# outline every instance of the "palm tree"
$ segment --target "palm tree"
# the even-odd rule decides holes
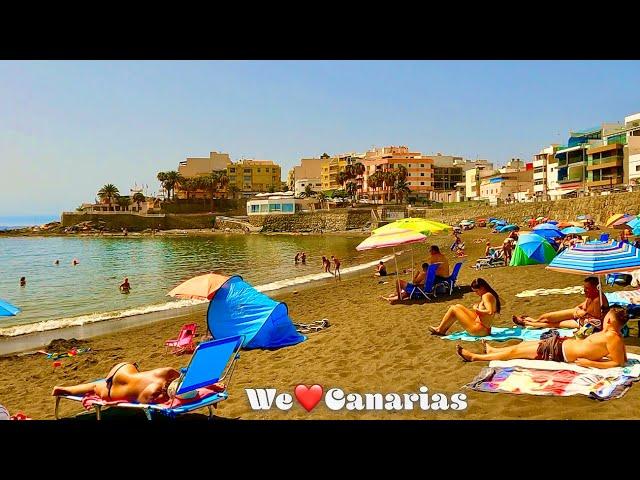
[[[322,209],[324,208],[324,204],[326,199],[326,194],[323,192],[319,192],[317,195],[317,197],[320,203]]]
[[[229,181],[226,170],[219,170],[214,173],[217,173],[218,180],[218,184],[221,189],[223,189],[223,194],[225,199],[226,198],[227,188]]]
[[[268,191],[270,193],[274,193],[276,192],[276,188],[275,185],[271,184],[270,186],[269,184]]]
[[[105,184],[97,193],[97,194],[101,201],[107,200],[109,205],[109,210],[111,210],[112,204],[113,199],[119,197],[119,190],[115,185],[111,184]]]
[[[353,182],[349,182],[346,186],[346,192],[349,196],[353,200],[357,192],[357,184]]]
[[[394,188],[394,191],[396,195],[396,201],[399,195],[400,198],[400,202],[404,204],[404,198],[406,194],[408,196],[411,191],[408,184],[405,179],[397,178]]]
[[[138,192],[133,195],[132,200],[137,204],[138,210],[139,212],[140,210],[140,205],[141,203],[146,201],[146,199],[144,195],[140,192]]]
[[[358,162],[353,165],[353,168],[358,186],[358,190],[362,190],[363,186],[364,179],[364,175],[366,172],[366,168],[364,164],[360,162]]]
[[[347,171],[340,171],[337,175],[336,180],[338,184],[343,188],[348,179],[349,178],[347,173],[345,172]]]
[[[378,181],[380,176],[379,172],[375,171],[373,174],[369,175],[367,179],[368,187],[369,188],[373,190],[373,197],[375,198]]]
[[[119,206],[120,206],[122,211],[126,211],[131,204],[131,199],[127,196],[120,196],[116,199]]]
[[[167,191],[168,199],[172,199],[172,192],[175,199],[175,192],[174,192],[176,184],[178,184],[181,178],[181,176],[178,172],[174,171],[170,171],[168,172],[159,172],[157,176],[158,179],[161,183],[163,188]]]
[[[240,192],[240,189],[235,185],[231,185],[228,190],[232,197],[232,199],[234,199],[236,198],[236,194]]]
[[[186,199],[188,203],[190,197],[190,193],[195,191],[198,187],[197,180],[194,178],[190,178],[180,177],[178,183],[180,189],[186,192]]]
[[[310,183],[306,185],[304,192],[301,193],[301,196],[306,197],[311,197],[316,193],[313,189],[311,184]]]
[[[219,177],[217,172],[214,171],[201,179],[203,188],[206,192],[210,194],[211,200],[211,212],[214,208],[214,203],[215,193],[217,192],[219,184]]]
[[[395,183],[396,179],[396,173],[391,170],[387,170],[382,173],[382,175],[384,182],[385,188],[387,191],[387,201],[390,202],[391,198],[391,192]]]

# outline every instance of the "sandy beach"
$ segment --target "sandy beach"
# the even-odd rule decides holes
[[[277,293],[270,296],[287,303],[293,322],[307,323],[325,318],[330,322],[330,328],[308,335],[308,340],[298,345],[273,351],[243,350],[229,390],[230,398],[217,409],[217,416],[228,419],[634,419],[640,407],[640,385],[634,385],[622,399],[600,402],[582,396],[554,397],[482,393],[462,388],[488,363],[465,363],[455,354],[455,343],[429,334],[426,326],[437,324],[450,304],[460,303],[470,306],[478,299],[467,287],[474,277],[482,276],[497,290],[503,303],[503,309],[494,326],[510,326],[512,314],[537,314],[576,305],[584,298],[579,294],[517,298],[516,293],[537,288],[561,288],[583,284],[581,277],[547,271],[543,265],[486,269],[480,272],[471,268],[484,249],[484,243],[474,243],[473,239],[486,238],[499,245],[505,235],[492,234],[485,228],[463,233],[468,255],[458,283],[464,287],[452,297],[441,296],[431,302],[417,301],[392,306],[378,296],[393,293],[393,277],[376,278],[369,272],[337,281],[317,282],[296,292]],[[192,314],[83,341],[77,345],[93,349],[89,353],[61,360],[62,367],[52,369],[52,361],[39,354],[0,358],[0,401],[12,414],[20,411],[35,419],[52,419],[54,410],[53,386],[81,383],[103,377],[114,364],[123,361],[138,362],[143,370],[165,366],[182,367],[187,365],[190,356],[164,353],[164,340],[175,337],[182,323],[193,320],[199,324],[201,335],[207,331],[204,314]],[[321,384],[325,391],[336,386],[348,393],[416,393],[421,386],[427,386],[430,393],[452,394],[462,392],[468,396],[466,411],[424,411],[417,409],[399,412],[330,410],[321,402],[310,414],[296,402],[291,410],[252,411],[244,388],[275,388],[280,392],[293,393],[296,384]],[[637,322],[631,321],[631,337],[625,339],[628,352],[640,353]],[[427,242],[440,245],[453,266],[455,260],[449,252],[450,237],[439,236]],[[63,416],[71,416],[83,409],[77,404],[66,403],[61,412]],[[409,266],[411,258],[408,249],[399,259],[400,269]],[[465,347],[479,352],[479,343],[465,343]],[[417,255],[415,263],[426,260]],[[427,248],[420,246],[423,258]]]

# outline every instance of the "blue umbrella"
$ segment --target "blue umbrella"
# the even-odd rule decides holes
[[[568,227],[561,230],[562,233],[566,235],[573,234],[582,234],[587,232],[587,230],[581,227],[577,227],[573,226],[572,227]]]
[[[600,275],[636,269],[640,268],[640,250],[628,243],[612,242],[599,242],[595,241],[576,245],[561,252],[551,263],[547,268],[551,270],[584,275]]]
[[[555,224],[548,222],[547,223],[543,223],[538,225],[533,228],[534,232],[536,230],[552,229],[558,230],[557,226]]]
[[[632,229],[638,229],[636,228],[640,227],[640,217],[637,217],[627,223],[627,226]]]
[[[546,223],[550,224],[557,225],[559,222],[555,220],[550,220]]]
[[[514,231],[518,228],[517,225],[511,224],[509,225],[503,226],[497,229],[499,233]]]
[[[5,316],[13,316],[17,315],[21,311],[19,308],[4,300],[0,299],[0,317]]]

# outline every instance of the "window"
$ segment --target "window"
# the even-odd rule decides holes
[[[261,169],[259,168],[257,168],[257,173],[261,173]]]
[[[278,203],[279,204],[269,204],[269,212],[278,212],[282,210],[282,205]]]
[[[248,173],[250,174],[251,173],[251,169],[250,168],[246,168],[243,170],[245,174]]]
[[[422,173],[421,171],[420,176],[423,177],[424,175],[423,171]]]
[[[267,204],[261,204],[260,207],[260,212],[263,213],[267,213],[269,209],[268,210],[269,205]]]
[[[420,182],[420,185],[425,185],[425,183],[424,182]]]
[[[411,164],[408,164],[408,168],[411,168]]]
[[[269,168],[265,168],[265,172],[268,173],[269,173]],[[258,172],[260,172],[260,169],[258,169]]]
[[[294,204],[292,203],[283,203],[282,206],[282,212],[286,212],[290,213],[294,212]]]
[[[636,165],[635,170],[636,172],[640,171],[640,165]]]
[[[260,205],[251,205],[251,213],[259,213],[260,211]]]
[[[230,173],[235,173],[236,168],[235,170],[235,168],[231,168],[229,169]]]
[[[420,164],[420,168],[424,168],[425,165],[424,164]]]

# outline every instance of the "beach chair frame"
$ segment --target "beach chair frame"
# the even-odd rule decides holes
[[[495,267],[506,266],[506,262],[504,256],[504,251],[499,248],[493,256],[489,257],[482,257],[477,260],[475,266],[474,266],[476,270],[480,270],[484,267],[493,268]]]
[[[429,265],[426,275],[425,282],[423,286],[415,285],[415,287],[410,294],[409,299],[413,299],[414,294],[417,290],[425,299],[430,300],[429,294],[432,294],[435,298],[437,295],[435,291],[435,275],[440,263],[433,263]]]
[[[177,338],[165,341],[165,351],[176,354],[186,352],[193,352],[195,349],[195,345],[194,341],[197,331],[198,326],[197,323],[190,323],[182,326]],[[188,334],[190,337],[190,341],[184,345],[180,345],[180,343]]]
[[[173,407],[167,407],[156,404],[147,404],[123,402],[115,404],[103,403],[95,403],[90,407],[96,411],[96,419],[101,420],[103,409],[133,409],[142,410],[149,421],[153,419],[153,414],[160,414],[171,418],[207,407],[209,420],[213,417],[213,408],[217,408],[218,403],[229,398],[228,390],[245,337],[241,336],[234,336],[203,343],[198,345],[187,367],[181,369],[181,374],[185,375],[200,349],[211,348],[226,343],[235,342],[235,346],[219,379],[211,381],[210,385],[220,382],[224,382],[224,390],[207,396],[197,401]],[[59,406],[62,399],[79,402],[83,401],[84,397],[76,395],[62,395],[56,396],[54,416],[59,421]],[[183,391],[179,390],[180,394],[188,393],[204,385]]]
[[[449,291],[448,295],[452,295],[454,287],[459,287],[457,284],[457,280],[460,272],[464,262],[457,262],[454,267],[450,276],[445,280],[436,284],[434,288],[435,292],[439,286],[446,286]]]

